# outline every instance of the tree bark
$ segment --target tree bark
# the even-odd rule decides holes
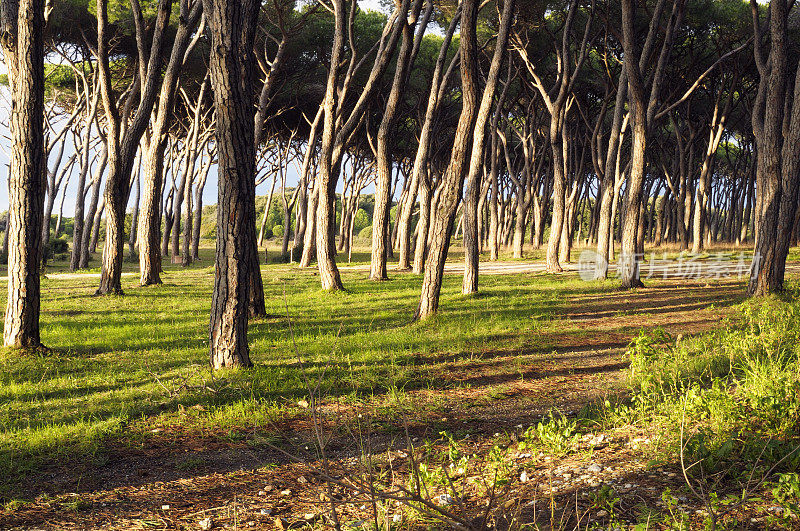
[[[124,247],[124,227],[125,211],[130,192],[130,177],[136,153],[142,136],[147,128],[159,87],[161,54],[164,42],[164,34],[170,18],[171,2],[167,0],[159,1],[154,33],[146,68],[143,64],[145,58],[140,54],[139,82],[141,95],[139,104],[132,119],[122,135],[122,122],[127,116],[121,115],[113,98],[106,31],[108,23],[108,0],[97,0],[98,39],[97,60],[101,83],[101,94],[106,116],[106,139],[108,146],[108,174],[105,191],[106,219],[106,234],[103,252],[101,279],[97,294],[122,294],[121,278]],[[144,35],[137,20],[137,42],[142,48]],[[139,6],[137,1],[131,5]]]
[[[21,0],[21,2],[4,1],[2,8],[2,45],[8,70],[12,93],[11,131],[12,139],[9,181],[9,215],[7,221],[7,231],[9,235],[8,262],[8,296],[4,325],[4,345],[8,347],[28,348],[40,346],[40,267],[46,168],[44,130],[44,0]]]
[[[442,190],[432,222],[432,232],[422,285],[420,301],[415,317],[419,319],[431,318],[438,309],[439,297],[441,290],[444,268],[456,213],[462,193],[465,176],[468,169],[468,159],[478,106],[477,101],[478,82],[477,59],[478,52],[476,30],[478,7],[478,0],[464,0],[462,4],[460,50],[462,89],[462,108],[455,134],[454,143],[449,164],[442,178]]]
[[[466,190],[464,204],[464,237],[465,269],[462,287],[462,294],[472,294],[478,292],[479,257],[478,212],[479,192],[481,187],[480,178],[483,168],[486,128],[492,108],[499,79],[500,69],[504,60],[510,28],[514,13],[515,0],[505,0],[501,17],[494,53],[475,120],[470,159],[466,179]],[[501,109],[504,104],[502,96],[498,104]]]
[[[260,3],[253,0],[202,0],[211,35],[210,69],[217,120],[216,137],[219,181],[215,273],[209,330],[210,338],[210,360],[212,368],[251,366],[247,337],[252,277],[261,273],[252,267],[259,262],[250,255],[256,251],[255,216],[255,201],[254,92],[254,63],[253,44]]]

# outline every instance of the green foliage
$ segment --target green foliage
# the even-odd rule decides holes
[[[53,259],[59,255],[64,255],[69,252],[69,246],[65,237],[58,238],[51,238],[42,248],[42,258],[45,262]]]
[[[796,473],[786,473],[778,475],[778,482],[772,490],[772,494],[775,500],[780,505],[781,511],[779,517],[773,517],[773,523],[778,523],[788,528],[792,527],[800,516],[800,476]]]
[[[520,451],[530,448],[541,448],[555,455],[567,455],[580,440],[580,435],[577,431],[577,422],[559,413],[551,411],[546,419],[542,420],[534,426],[530,426],[523,434],[523,438],[518,444]]]
[[[279,238],[283,236],[284,232],[284,227],[281,225],[274,225],[272,228],[272,233],[274,237]]]
[[[372,236],[372,229],[373,231],[372,225],[368,225],[358,232],[358,233],[357,237],[362,240],[370,240]]]
[[[362,209],[358,209],[355,214],[353,220],[353,232],[360,235],[361,231],[369,225],[371,229],[371,220],[367,212]]]
[[[675,340],[661,330],[638,336],[629,346],[632,405],[611,408],[609,414],[621,421],[634,419],[664,429],[667,444],[676,455],[683,446],[686,460],[698,464],[690,471],[690,475],[717,474],[721,477],[733,478],[755,466],[761,467],[779,463],[782,468],[793,470],[800,466],[800,455],[796,452],[800,440],[800,303],[771,298],[761,301],[750,301],[742,304],[739,322],[695,338]]]
[[[49,86],[64,89],[73,89],[75,82],[75,74],[71,67],[64,65],[45,64],[45,74],[46,82]]]

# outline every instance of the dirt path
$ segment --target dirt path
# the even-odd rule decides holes
[[[749,275],[750,262],[741,260],[737,258],[721,260],[713,257],[702,259],[657,259],[642,263],[640,276],[644,279],[682,279],[689,280],[703,278],[734,278],[740,280]],[[480,262],[479,273],[487,275],[517,274],[526,273],[537,274],[546,272],[546,265],[544,261],[524,261],[502,262]],[[576,274],[589,281],[593,275],[593,261],[580,261],[562,264],[563,273]],[[446,274],[463,274],[465,265],[461,262],[447,262],[444,270]],[[370,265],[339,266],[341,271],[370,271]],[[786,266],[786,273],[800,273],[800,263],[790,261]],[[613,277],[617,270],[617,264],[612,262],[609,266],[609,275]],[[395,271],[398,269],[389,267]]]
[[[730,257],[724,261],[713,256],[700,259],[658,259],[644,262],[641,269],[641,278],[670,279],[727,278],[743,279],[749,272],[749,262]],[[506,262],[498,261],[496,262],[481,262],[479,266],[480,273],[486,275],[520,274],[525,273],[537,274],[546,272],[545,261],[514,261]],[[589,258],[572,263],[562,264],[563,272],[567,274],[576,274],[587,279],[591,279],[592,263]],[[46,277],[60,280],[100,278],[101,273],[50,273]],[[463,274],[465,265],[461,262],[448,262],[445,266],[445,274]],[[349,271],[368,272],[371,267],[367,264],[353,266],[339,265],[340,271]],[[786,273],[800,273],[800,262],[789,262],[786,266]],[[616,273],[617,263],[610,263],[609,274],[613,277]],[[138,275],[137,272],[125,272],[121,275],[127,277]],[[0,281],[8,281],[8,276],[0,276]],[[390,270],[397,271],[396,267],[390,264]]]

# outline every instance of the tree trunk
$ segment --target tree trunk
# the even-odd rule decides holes
[[[161,78],[160,65],[165,29],[168,25],[172,3],[168,0],[159,0],[156,23],[150,50],[150,56],[146,66],[142,64],[145,58],[140,55],[139,83],[141,87],[141,97],[135,113],[122,134],[121,121],[127,119],[126,112],[121,116],[114,102],[108,60],[109,53],[105,34],[107,23],[107,0],[97,0],[98,34],[98,46],[97,53],[103,103],[106,116],[106,136],[109,147],[108,164],[109,172],[105,189],[106,229],[100,284],[95,294],[122,294],[121,278],[124,247],[124,224],[125,212],[130,192],[130,178],[136,153],[142,136],[148,126],[152,109],[156,99]],[[137,39],[141,48],[143,36],[137,22]]]
[[[421,292],[420,302],[415,317],[421,319],[429,318],[437,312],[445,264],[457,208],[461,197],[477,111],[478,72],[477,67],[477,41],[476,30],[478,7],[478,0],[465,0],[462,4],[460,52],[461,60],[462,95],[462,108],[455,134],[454,143],[449,164],[442,178],[442,191],[432,223],[432,232]]]
[[[255,166],[253,89],[254,81],[254,67],[253,42],[260,3],[253,0],[202,0],[211,35],[210,68],[217,122],[216,135],[219,180],[215,273],[209,330],[210,358],[212,368],[251,366],[247,336],[251,293],[252,277],[261,273],[252,267],[258,263],[257,258],[250,255],[256,251],[255,218]]]
[[[480,179],[483,167],[485,146],[486,130],[499,79],[500,69],[504,60],[507,41],[514,13],[514,0],[505,0],[493,56],[475,120],[470,158],[466,180],[466,192],[464,202],[464,237],[465,269],[462,287],[462,294],[472,294],[478,292],[479,258],[479,241],[477,211],[481,186]],[[505,90],[498,102],[499,109],[504,105]],[[492,131],[496,130],[496,120]]]
[[[190,10],[187,0],[180,2],[180,14],[178,27],[167,67],[164,73],[159,99],[159,103],[152,129],[152,140],[145,158],[145,176],[143,200],[138,230],[139,250],[140,282],[142,286],[160,284],[161,262],[160,243],[161,231],[161,199],[163,187],[164,171],[163,159],[168,137],[167,132],[172,121],[174,101],[182,64],[187,51],[192,33],[200,18],[202,3],[197,1]]]
[[[46,165],[44,131],[44,0],[22,0],[19,4],[15,2],[4,2],[2,12],[3,48],[12,90],[11,134],[12,140],[9,182],[9,213],[6,230],[9,234],[8,263],[8,296],[4,325],[4,345],[8,347],[28,348],[40,346],[40,269]]]

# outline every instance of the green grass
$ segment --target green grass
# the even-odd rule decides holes
[[[800,468],[800,302],[795,293],[758,300],[749,300],[739,305],[736,317],[719,329],[691,338],[677,339],[662,331],[641,334],[629,348],[631,399],[628,404],[606,405],[605,417],[610,426],[640,425],[660,435],[653,452],[656,462],[668,464],[679,460],[682,445],[686,463],[692,464],[688,474],[692,481],[704,484],[706,491],[740,495],[763,477],[771,478],[773,472],[797,472]]]
[[[364,272],[343,272],[346,294],[321,292],[317,276],[289,265],[270,265],[261,267],[270,319],[250,323],[252,370],[224,372],[213,376],[207,368],[208,346],[207,332],[213,277],[210,258],[185,271],[166,263],[162,287],[137,288],[138,276],[123,276],[124,296],[94,297],[97,278],[43,279],[42,342],[53,350],[46,355],[4,350],[0,355],[0,471],[11,489],[19,475],[38,469],[45,461],[103,453],[112,444],[135,445],[155,427],[235,437],[249,428],[264,426],[283,417],[307,393],[303,371],[297,362],[292,333],[310,378],[322,378],[323,393],[332,399],[359,400],[377,395],[396,396],[413,389],[446,387],[440,371],[491,350],[513,350],[528,344],[545,355],[553,346],[538,340],[541,332],[579,332],[580,326],[557,317],[568,295],[594,294],[615,288],[611,283],[587,283],[572,277],[517,275],[482,277],[480,296],[465,297],[460,294],[461,276],[447,276],[441,299],[441,316],[424,323],[410,322],[418,301],[420,276],[394,273],[388,283],[369,282]]]

